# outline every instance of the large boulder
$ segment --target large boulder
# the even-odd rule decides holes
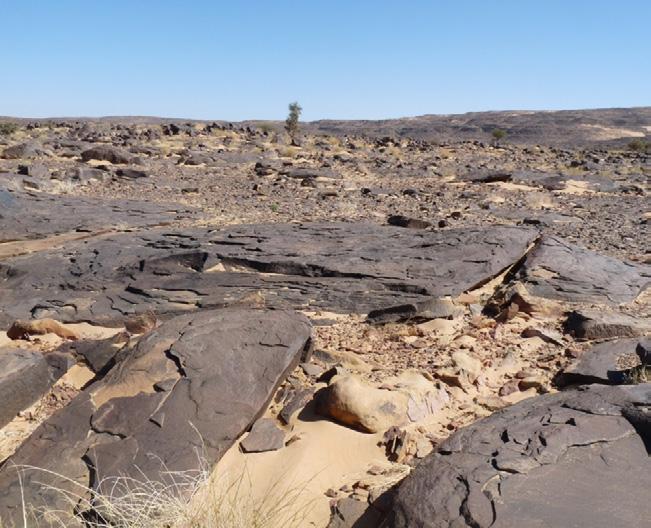
[[[81,159],[86,162],[92,160],[107,161],[113,164],[131,164],[134,160],[134,156],[124,150],[108,145],[99,145],[86,150],[81,153]]]
[[[651,463],[646,446],[651,444],[651,384],[626,387],[592,386],[583,390],[552,394],[530,399],[498,412],[461,430],[440,445],[439,449],[424,460],[400,486],[392,512],[384,526],[396,528],[446,528],[450,527],[497,528],[588,526],[592,528],[609,528],[616,526],[644,528],[651,517],[651,503],[648,498]]]
[[[120,476],[168,482],[174,472],[198,471],[204,463],[214,464],[263,412],[280,383],[309,350],[311,328],[307,318],[294,312],[225,309],[179,316],[142,337],[135,346],[124,348],[116,360],[116,364],[103,379],[83,391],[72,403],[43,423],[0,469],[0,519],[9,523],[20,519],[22,498],[30,506],[60,510],[64,516],[64,525],[71,520],[74,507],[61,492],[53,491],[52,486],[68,492],[79,492],[79,484],[107,493],[112,491],[101,487],[102,480]],[[19,469],[27,466],[41,469]]]
[[[413,371],[406,371],[394,379],[386,379],[381,388],[364,381],[355,375],[344,373],[336,375],[330,379],[329,385],[316,394],[316,412],[348,426],[367,433],[383,432],[392,427],[400,426],[419,421],[440,411],[448,402],[450,398],[446,390],[435,386],[432,382],[420,373]]]
[[[40,154],[45,154],[45,152],[40,144],[34,141],[31,141],[14,145],[13,145],[4,149],[1,157],[5,159],[23,159],[32,158]]]

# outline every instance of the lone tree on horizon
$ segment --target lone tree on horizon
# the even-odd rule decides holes
[[[492,136],[494,139],[495,146],[498,146],[501,140],[505,137],[506,137],[507,133],[504,129],[497,128],[492,131]]]
[[[296,145],[296,135],[298,134],[299,126],[299,118],[301,114],[302,109],[298,102],[294,102],[289,104],[289,114],[285,122],[285,128],[291,139],[292,145]]]

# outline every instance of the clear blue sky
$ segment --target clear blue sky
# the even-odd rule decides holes
[[[0,0],[2,39],[0,55],[0,115],[40,117],[53,116],[145,115],[232,120],[285,118],[288,102],[298,100],[304,108],[303,119],[340,118],[382,118],[425,114],[508,109],[557,109],[651,105],[651,0],[507,0],[389,1],[179,0]]]

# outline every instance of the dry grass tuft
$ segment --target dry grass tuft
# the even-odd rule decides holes
[[[66,527],[75,524],[89,528],[300,528],[309,512],[309,504],[297,510],[295,504],[303,492],[304,486],[298,486],[288,491],[278,485],[280,480],[270,483],[262,497],[254,497],[247,471],[235,478],[209,471],[207,465],[203,464],[199,470],[178,472],[167,471],[162,474],[162,481],[154,481],[147,478],[113,477],[102,480],[96,492],[66,477],[41,468],[29,466],[18,467],[19,474],[29,471],[63,480],[69,489],[56,488],[43,482],[42,487],[55,493],[69,508],[58,510],[50,508],[36,508],[24,503],[20,528],[31,528],[38,526]],[[66,510],[72,510],[77,513],[74,521]],[[4,526],[0,520],[0,528]]]

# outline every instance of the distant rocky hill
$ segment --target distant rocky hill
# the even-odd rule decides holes
[[[506,141],[518,144],[536,144],[563,147],[595,146],[599,144],[610,146],[623,146],[635,138],[651,140],[651,107],[550,111],[510,111],[472,112],[463,114],[431,115],[380,120],[322,120],[302,123],[303,131],[315,134],[350,135],[373,137],[387,136],[420,139],[438,142],[457,141],[490,141],[493,129],[500,128],[507,132]],[[214,122],[224,125],[226,121],[197,120],[140,116],[109,116],[97,118],[71,118],[23,119],[0,116],[0,120],[11,120],[23,122],[68,121],[87,121],[129,125],[161,124],[166,123],[203,123]],[[272,127],[281,131],[283,121],[248,120],[232,124],[241,127]]]
[[[322,120],[310,123],[306,127],[312,132],[334,134],[355,134],[373,136],[393,136],[417,138],[437,141],[466,140],[486,141],[491,139],[491,132],[497,128],[505,130],[509,141],[521,144],[539,144],[559,146],[579,146],[598,143],[618,144],[627,143],[633,138],[651,138],[651,107],[636,108],[553,111],[511,111],[481,112],[447,115],[427,115],[409,118],[369,121]]]

